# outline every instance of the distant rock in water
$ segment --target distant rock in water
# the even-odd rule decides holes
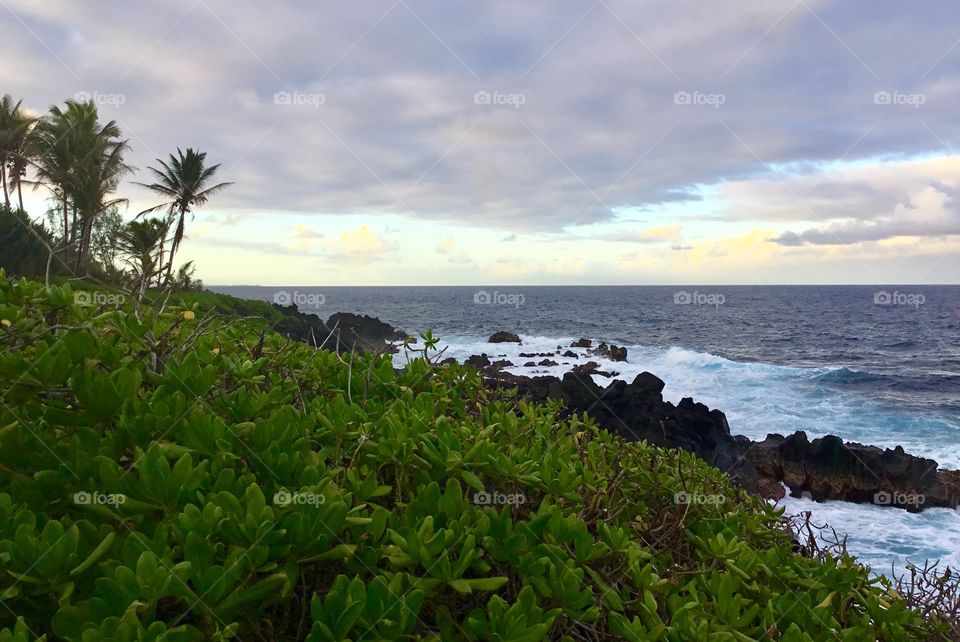
[[[581,338],[570,343],[570,347],[579,348],[592,348],[592,340],[585,338]]]
[[[488,338],[488,343],[505,343],[510,342],[517,343],[521,343],[520,337],[514,333],[504,331],[500,331],[495,333]]]
[[[627,348],[601,342],[592,352],[595,355],[607,358],[613,361],[627,361]]]
[[[485,353],[481,355],[473,355],[464,361],[464,365],[471,367],[477,370],[482,370],[491,364],[490,360]]]
[[[572,372],[578,375],[584,376],[589,375],[597,375],[609,378],[619,375],[619,372],[613,372],[603,371],[599,369],[599,364],[594,361],[589,361],[583,364],[573,365]]]

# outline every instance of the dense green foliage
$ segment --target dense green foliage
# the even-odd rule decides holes
[[[732,489],[725,476],[688,454],[623,442],[583,420],[556,421],[556,406],[534,406],[484,389],[477,374],[456,366],[437,367],[422,359],[397,372],[386,356],[340,358],[235,321],[176,307],[138,319],[126,308],[77,304],[70,287],[8,281],[0,278],[0,572],[0,641],[65,640],[465,640],[616,639],[639,640],[925,640],[922,622],[887,587],[846,556],[824,562],[795,555],[773,509]],[[678,492],[712,500],[677,502]],[[499,506],[477,500],[513,498]]]
[[[26,213],[21,210],[14,210],[0,204],[0,269],[23,276],[44,278],[49,253],[47,249],[52,242],[52,237],[43,226],[30,220]]]

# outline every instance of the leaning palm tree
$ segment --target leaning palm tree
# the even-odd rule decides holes
[[[207,202],[210,197],[233,183],[227,182],[210,185],[221,164],[206,166],[206,154],[188,147],[185,153],[178,148],[176,157],[171,153],[168,162],[156,159],[163,169],[148,167],[156,179],[154,183],[134,183],[147,188],[169,200],[146,210],[142,214],[166,209],[170,218],[176,220],[176,226],[168,253],[166,268],[168,280],[172,277],[173,259],[184,237],[186,215]]]
[[[22,193],[19,188],[20,180],[25,172],[28,151],[29,135],[34,123],[35,119],[27,115],[21,107],[21,101],[14,102],[10,95],[4,95],[0,100],[0,182],[3,186],[4,205],[9,209],[11,204],[10,199],[10,186],[15,186],[20,197],[20,209],[23,209]]]

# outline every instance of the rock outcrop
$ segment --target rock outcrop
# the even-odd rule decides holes
[[[331,347],[338,346],[341,351],[376,351],[383,350],[390,342],[402,340],[407,336],[403,332],[372,316],[339,312],[330,316],[324,324],[329,338],[326,343]]]
[[[392,351],[390,343],[403,340],[407,334],[372,316],[341,312],[333,314],[325,321],[316,315],[300,312],[295,304],[284,306],[273,304],[284,313],[283,319],[273,328],[278,332],[293,339],[328,349],[341,352],[360,351]]]
[[[789,436],[771,435],[761,442],[753,442],[745,437],[732,435],[724,413],[686,397],[676,405],[662,399],[664,382],[649,372],[640,373],[631,383],[616,379],[604,388],[596,384],[585,372],[568,372],[561,378],[549,376],[524,377],[502,372],[493,373],[489,384],[504,388],[517,387],[520,393],[534,400],[562,399],[567,412],[587,413],[601,426],[630,440],[644,440],[660,446],[688,450],[729,475],[744,489],[767,498],[779,499],[784,496],[784,483],[794,497],[806,494],[819,501],[831,499],[893,506],[913,511],[934,506],[956,507],[960,501],[960,471],[940,470],[936,461],[910,455],[901,448],[883,450],[877,447],[845,442],[834,435],[810,441],[802,431]]]
[[[627,361],[627,350],[625,347],[617,346],[613,344],[609,344],[602,342],[595,349],[591,350],[594,355],[604,357],[614,361]]]
[[[520,343],[521,341],[520,337],[514,333],[504,331],[500,331],[495,333],[488,338],[488,343],[505,343],[507,342]]]

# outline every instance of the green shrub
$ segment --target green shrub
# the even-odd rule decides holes
[[[544,639],[709,640],[910,640],[929,635],[921,618],[848,556],[820,561],[796,556],[774,510],[732,488],[726,476],[688,454],[620,441],[582,417],[558,423],[555,405],[536,406],[484,388],[476,372],[419,361],[398,372],[384,356],[341,357],[268,334],[261,344],[259,327],[176,308],[139,321],[125,308],[79,304],[66,284],[47,290],[32,281],[8,282],[0,273],[0,392],[0,629],[0,641],[45,639],[83,640],[449,640],[532,641]]]

